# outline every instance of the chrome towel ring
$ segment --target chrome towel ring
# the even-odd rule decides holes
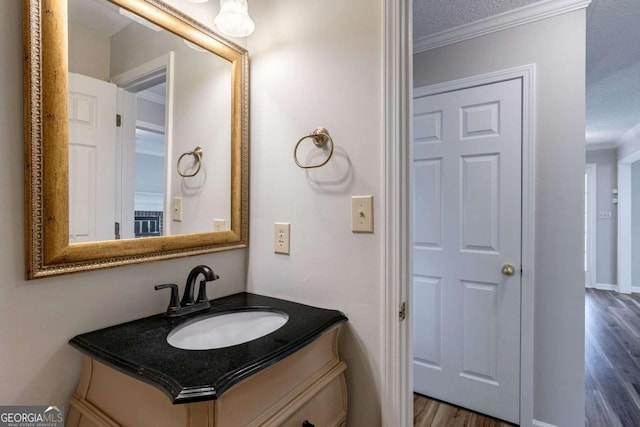
[[[177,171],[180,176],[185,177],[192,177],[197,175],[201,168],[202,161],[203,151],[201,147],[195,147],[193,151],[183,153],[179,158],[177,162]],[[184,157],[191,155],[196,159],[197,166],[196,169],[192,174],[188,174],[182,170],[180,166],[181,162]]]
[[[327,129],[322,127],[317,127],[312,133],[301,138],[297,143],[294,149],[294,153],[293,154],[295,163],[301,168],[305,169],[318,168],[323,166],[329,162],[333,155],[334,149],[334,143]],[[298,149],[303,140],[308,138],[312,138],[314,144],[319,148],[323,148],[328,141],[330,145],[330,151],[328,157],[321,163],[314,165],[304,165],[299,162],[297,154]]]

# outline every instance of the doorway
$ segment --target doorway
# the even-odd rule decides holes
[[[585,210],[584,255],[585,283],[585,287],[596,287],[597,280],[596,265],[596,250],[597,246],[596,241],[597,236],[596,219],[596,194],[597,172],[597,165],[594,163],[587,163],[585,169]]]
[[[516,69],[415,90],[414,122],[414,278],[413,282],[414,318],[414,389],[420,393],[516,423],[520,422],[521,399],[531,388],[530,353],[523,349],[531,344],[530,281],[520,274],[520,267],[532,263],[530,248],[531,223],[523,219],[532,215],[529,181],[532,171],[530,167],[530,89],[533,75],[533,66]],[[518,123],[508,147],[517,147],[517,153],[503,156],[500,147],[494,146],[483,152],[482,145],[495,143],[510,134],[504,123]],[[508,109],[509,101],[493,97],[509,89],[518,94]],[[446,120],[448,109],[462,112],[459,119]],[[500,114],[506,110],[514,111],[518,119],[509,120]],[[448,152],[447,143],[463,148]],[[506,244],[498,236],[508,236],[514,240]],[[518,176],[510,179],[503,176],[509,170]],[[501,228],[503,222],[511,227],[508,232]],[[466,99],[481,94],[485,98]],[[511,201],[515,206],[503,210]],[[483,260],[474,264],[475,256]]]
[[[171,222],[166,219],[170,210],[170,199],[167,193],[171,187],[171,176],[169,172],[172,159],[173,81],[174,53],[170,52],[111,78],[118,87],[118,111],[121,117],[117,145],[118,149],[116,171],[116,185],[117,199],[120,203],[116,207],[116,216],[121,225],[121,238],[135,238],[167,235],[171,234]]]

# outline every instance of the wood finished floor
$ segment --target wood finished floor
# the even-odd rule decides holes
[[[585,303],[585,371],[586,393],[586,427],[640,427],[640,294],[625,295],[610,291],[587,289]],[[415,394],[414,399],[414,427],[455,427],[459,426],[472,427],[508,427],[512,425],[473,412]]]
[[[425,397],[418,394],[414,394],[414,427],[511,427],[514,425],[482,415],[442,402]]]
[[[585,305],[585,369],[586,391],[586,427],[640,427],[640,295],[636,294],[627,295],[609,291],[587,289]]]

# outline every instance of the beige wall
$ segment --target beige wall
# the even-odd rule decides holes
[[[414,56],[414,86],[418,87],[529,64],[536,63],[535,148],[536,175],[535,288],[534,419],[560,427],[584,426],[584,278],[583,263],[585,139],[584,120],[585,96],[585,11],[581,10],[491,34],[429,51]]]
[[[110,39],[105,35],[86,26],[76,22],[69,22],[69,71],[74,73],[81,74],[101,80],[105,81],[109,81],[110,77]]]
[[[382,0],[251,0],[250,5],[257,31],[247,39],[251,57],[251,237],[248,290],[254,292],[286,298],[303,303],[342,310],[350,319],[340,342],[341,351],[348,365],[349,425],[374,427],[380,424],[380,383],[382,334],[383,248],[383,138],[382,69],[383,59]],[[295,142],[318,126],[325,126],[334,138],[336,149],[334,157],[325,167],[306,172],[295,165],[292,154]],[[373,195],[375,199],[375,234],[352,234],[350,220],[351,195]],[[274,222],[291,222],[291,255],[277,255],[273,253]]]
[[[28,282],[24,280],[23,209],[22,62],[22,2],[18,0],[5,0],[0,2],[0,106],[3,152],[0,156],[0,195],[4,208],[0,217],[0,366],[0,404],[66,404],[79,376],[81,361],[81,355],[67,344],[67,340],[80,333],[130,320],[163,311],[170,300],[168,294],[154,291],[152,286],[162,283],[177,283],[182,287],[190,269],[200,263],[210,265],[222,278],[208,290],[211,297],[223,296],[243,290],[245,285],[247,256],[244,250],[229,251],[222,253],[77,274]]]

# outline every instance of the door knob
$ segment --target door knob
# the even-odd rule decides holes
[[[513,276],[515,273],[515,269],[513,265],[509,264],[505,264],[502,268],[502,274],[506,276]]]

